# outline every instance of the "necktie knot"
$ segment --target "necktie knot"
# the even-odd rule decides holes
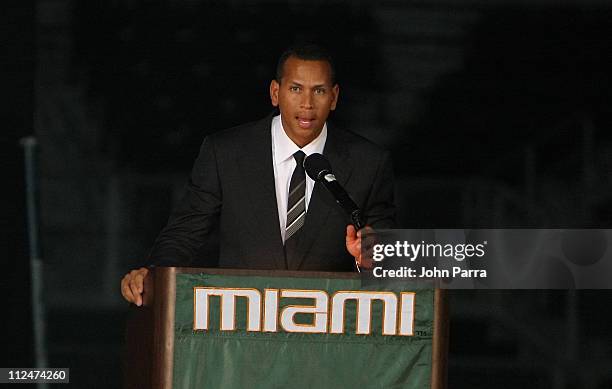
[[[299,150],[293,154],[293,156],[298,166],[302,168],[303,166],[303,162],[306,156],[304,152],[300,150]]]

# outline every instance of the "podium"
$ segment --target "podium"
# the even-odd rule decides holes
[[[444,291],[437,289],[408,289],[404,286],[370,285],[354,273],[275,271],[161,267],[152,269],[145,281],[142,307],[130,307],[126,335],[125,388],[267,388],[300,387],[337,388],[349,387],[446,388],[448,331],[448,309]]]

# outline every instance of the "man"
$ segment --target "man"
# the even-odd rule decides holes
[[[279,108],[280,115],[213,134],[205,139],[193,169],[186,193],[158,238],[149,258],[151,265],[184,266],[193,262],[204,239],[215,227],[219,227],[219,267],[228,268],[351,271],[356,263],[368,266],[360,257],[360,236],[333,198],[320,183],[316,184],[304,174],[302,163],[304,157],[313,153],[323,153],[329,159],[337,178],[361,208],[369,227],[392,228],[394,221],[392,170],[388,154],[370,142],[356,135],[328,125],[327,118],[337,105],[339,90],[331,57],[317,46],[301,46],[287,50],[279,59],[276,77],[270,84],[271,105]],[[129,272],[123,279],[121,289],[125,299],[139,306],[142,302],[143,281],[149,271],[146,267]]]

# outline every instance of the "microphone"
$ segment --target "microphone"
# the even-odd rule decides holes
[[[304,159],[303,166],[308,176],[316,182],[321,182],[333,196],[335,200],[344,210],[350,217],[355,228],[359,230],[365,226],[361,211],[343,187],[336,179],[334,175],[330,164],[326,157],[318,153],[313,153]]]

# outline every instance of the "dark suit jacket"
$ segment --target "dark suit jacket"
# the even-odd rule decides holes
[[[319,183],[315,184],[297,246],[300,259],[286,264],[280,231],[276,199],[272,157],[271,116],[263,120],[222,131],[209,136],[203,142],[185,194],[157,239],[150,256],[150,263],[169,266],[188,266],[192,264],[208,234],[219,226],[219,255],[218,266],[224,268],[313,270],[324,271],[352,271],[355,262],[345,249],[345,232],[349,219],[327,190]],[[389,154],[371,142],[355,134],[332,127],[328,122],[328,135],[323,154],[327,156],[337,178],[362,210],[368,225],[377,228],[389,228],[393,226],[395,213],[393,202],[393,177]]]

